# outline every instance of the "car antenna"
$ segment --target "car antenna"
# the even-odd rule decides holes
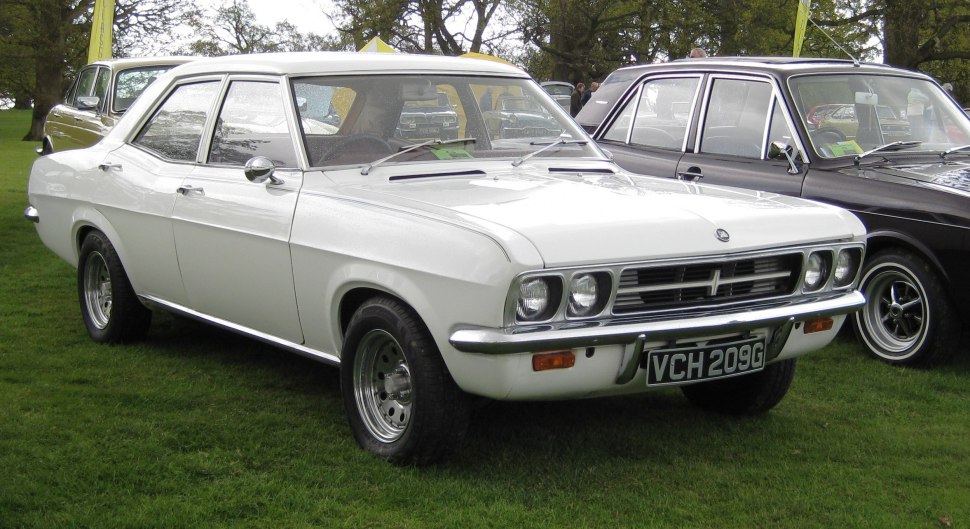
[[[814,26],[826,36],[834,45],[851,58],[855,67],[860,67],[861,65],[860,61],[854,56],[844,47],[837,42],[832,36],[817,24],[813,18],[809,16],[808,19],[812,24]]]

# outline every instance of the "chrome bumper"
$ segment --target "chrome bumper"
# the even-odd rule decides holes
[[[35,223],[39,223],[40,220],[39,215],[39,211],[34,206],[30,205],[24,210],[23,216],[28,220]]]
[[[458,330],[451,334],[449,341],[457,350],[469,353],[510,354],[610,345],[624,345],[647,341],[704,337],[719,334],[749,331],[761,328],[778,328],[795,321],[847,314],[859,309],[866,303],[860,291],[850,291],[831,297],[767,308],[758,308],[746,311],[669,320],[643,321],[624,319],[589,322],[569,322],[502,329],[491,328]]]

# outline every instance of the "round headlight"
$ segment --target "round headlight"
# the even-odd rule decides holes
[[[550,289],[548,284],[543,278],[535,278],[523,281],[520,285],[516,311],[517,315],[520,320],[533,320],[541,318],[546,312],[549,305],[550,297]]]
[[[581,316],[589,315],[597,305],[598,297],[598,286],[596,278],[591,274],[578,274],[572,278],[569,288],[569,311],[570,315]]]
[[[839,252],[834,271],[834,285],[837,287],[842,287],[850,284],[854,277],[858,266],[857,251],[850,249],[844,249]]]
[[[810,255],[806,269],[803,286],[806,291],[813,291],[818,289],[824,284],[827,274],[826,260],[821,253],[815,252]]]

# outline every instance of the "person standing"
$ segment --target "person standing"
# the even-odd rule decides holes
[[[582,107],[582,99],[585,88],[585,84],[579,81],[571,95],[570,108],[570,114],[573,118],[578,114]]]
[[[599,88],[599,83],[594,81],[590,85],[584,92],[581,101],[581,107],[585,106],[591,97],[592,93],[593,93]]]

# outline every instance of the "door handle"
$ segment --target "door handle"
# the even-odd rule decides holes
[[[703,174],[700,168],[696,167],[690,167],[687,171],[679,172],[677,174],[679,180],[693,181],[697,181],[702,178],[703,178]]]
[[[118,170],[118,171],[122,170],[122,165],[114,163],[102,163],[98,166],[100,170],[107,172],[113,170]]]
[[[204,188],[190,185],[183,185],[177,188],[177,193],[187,197],[190,194],[195,194],[204,195]]]

